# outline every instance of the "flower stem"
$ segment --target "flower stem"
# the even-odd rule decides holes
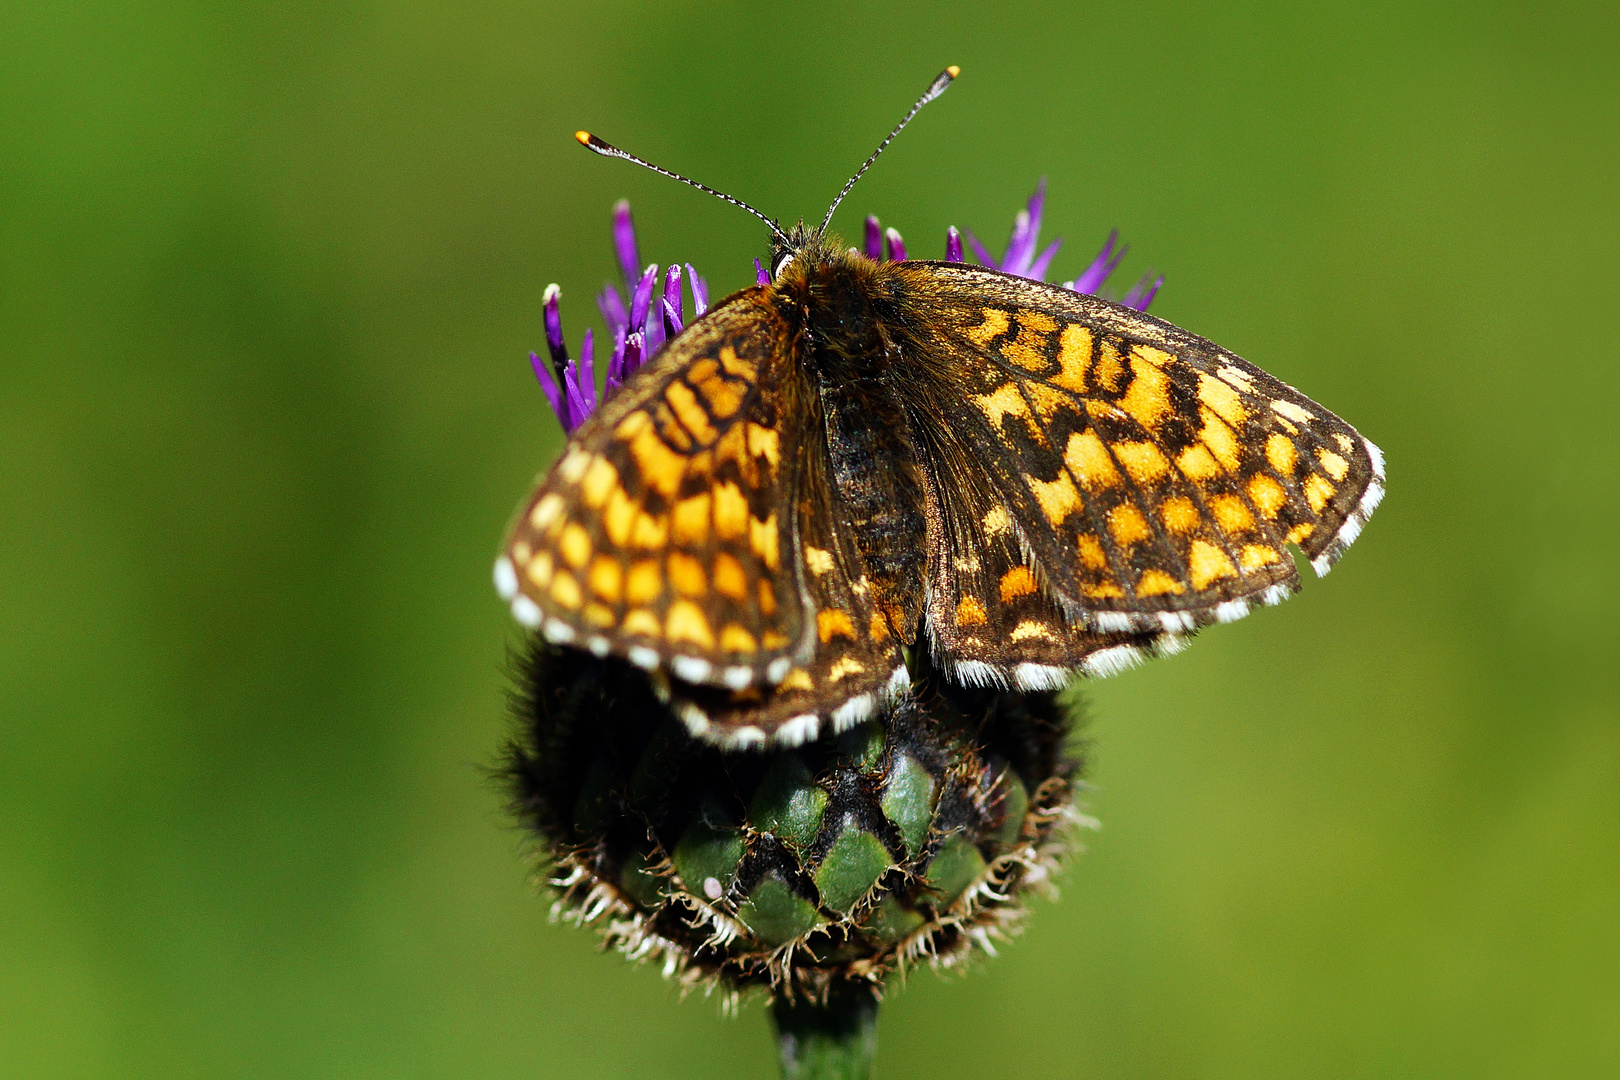
[[[878,1001],[876,988],[865,982],[846,982],[834,985],[825,1004],[778,1000],[772,1007],[784,1080],[868,1080],[876,1049]]]

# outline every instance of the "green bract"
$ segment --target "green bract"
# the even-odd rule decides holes
[[[1063,753],[1070,722],[1055,693],[990,691],[950,686],[920,670],[911,694],[850,731],[799,747],[764,751],[723,751],[692,739],[660,700],[646,673],[622,661],[535,641],[523,659],[516,705],[523,729],[509,756],[518,812],[536,834],[559,896],[556,912],[598,927],[608,942],[632,958],[655,960],[684,986],[719,987],[731,994],[759,987],[779,997],[821,999],[839,979],[879,985],[892,970],[919,959],[950,965],[1009,929],[1022,913],[1021,892],[1046,883],[1058,850],[1078,764]]]

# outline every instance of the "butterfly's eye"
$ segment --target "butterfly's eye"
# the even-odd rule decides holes
[[[772,281],[779,281],[787,268],[793,261],[796,253],[792,250],[786,250],[776,257],[772,265],[771,276]]]

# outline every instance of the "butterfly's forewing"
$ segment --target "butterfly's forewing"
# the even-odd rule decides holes
[[[556,640],[629,657],[643,667],[669,670],[689,682],[739,688],[778,681],[793,664],[810,659],[817,647],[814,611],[807,611],[798,577],[793,454],[804,429],[782,322],[758,288],[734,295],[690,327],[577,430],[558,463],[540,484],[512,527],[497,574],[518,618]]]
[[[965,498],[974,486],[934,469],[930,484],[959,516],[977,515],[984,536],[1011,529],[1041,585],[1076,624],[1103,633],[1173,634],[1241,616],[1256,602],[1276,602],[1298,586],[1287,544],[1298,544],[1322,575],[1355,537],[1383,491],[1379,451],[1342,420],[1246,361],[1162,321],[1106,301],[990,270],[953,263],[901,263],[908,305],[929,315],[915,320],[901,378],[916,391],[912,422],[981,476],[985,499]],[[960,579],[934,574],[933,587],[960,587]]]

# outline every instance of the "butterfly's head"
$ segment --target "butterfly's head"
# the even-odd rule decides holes
[[[780,282],[788,268],[797,261],[801,266],[814,259],[810,255],[822,245],[819,232],[801,221],[784,231],[776,231],[772,236],[769,268],[771,282]]]

